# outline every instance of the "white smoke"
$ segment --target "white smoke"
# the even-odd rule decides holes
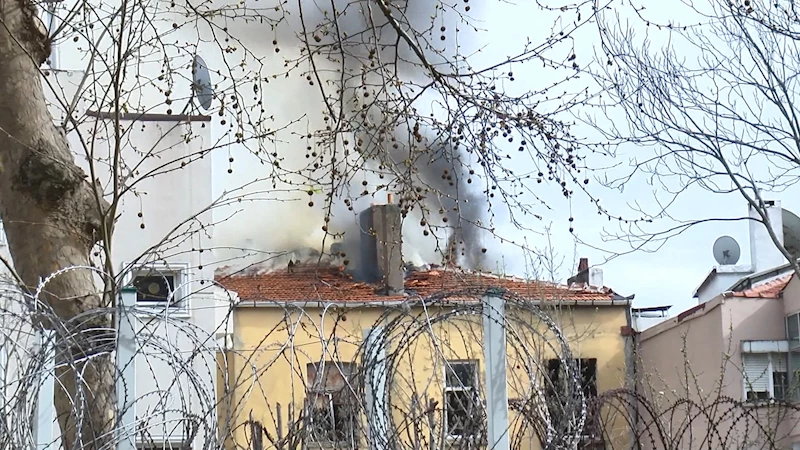
[[[341,80],[343,64],[351,74],[366,60],[367,50],[359,51],[357,46],[349,49],[354,58],[314,57],[315,66],[296,66],[308,50],[298,36],[303,30],[297,5],[279,4],[265,7],[258,2],[248,2],[248,7],[260,8],[258,15],[283,20],[272,27],[268,21],[218,20],[219,29],[225,28],[232,37],[229,45],[245,48],[259,59],[221,52],[229,68],[240,64],[251,71],[258,66],[259,77],[246,77],[247,70],[231,69],[231,77],[220,75],[218,84],[226,94],[222,102],[226,111],[222,117],[239,116],[226,122],[232,142],[239,131],[244,137],[269,134],[262,139],[233,143],[223,164],[217,164],[216,182],[232,201],[226,206],[215,211],[215,240],[219,259],[238,259],[249,264],[301,248],[328,252],[333,242],[344,242],[348,259],[355,261],[359,255],[356,246],[360,237],[357,214],[373,203],[385,203],[392,186],[374,192],[377,186],[388,183],[379,176],[378,161],[361,161],[359,153],[338,154],[336,164],[331,164],[331,155],[320,150],[317,133],[332,124],[328,106],[338,101],[331,86]],[[408,213],[403,228],[405,260],[414,264],[441,262],[448,238],[444,227],[424,232],[422,212],[416,208]],[[366,11],[376,8],[374,0],[336,1],[341,15],[337,21],[338,31],[318,27],[328,19],[325,12],[306,1],[302,10],[306,30],[320,29],[319,39],[333,39],[333,35],[356,36],[367,27]],[[457,19],[439,9],[437,2],[419,1],[419,7],[407,9],[408,20],[420,29],[456,29]],[[447,190],[440,177],[443,165],[420,167],[419,176],[433,188]],[[397,35],[388,32],[381,14],[372,12],[381,41],[393,42]],[[403,64],[397,68],[406,80],[416,79],[416,65]],[[346,147],[360,135],[356,132],[339,134],[338,149]],[[448,212],[424,218],[429,225],[442,226]],[[359,106],[350,97],[345,123],[356,117]],[[333,199],[324,194],[331,191],[331,179],[346,178],[347,184],[335,188]],[[401,45],[399,50],[404,59],[416,59],[407,45]],[[434,211],[441,209],[438,199],[431,195],[425,200]],[[443,57],[429,51],[432,61]],[[374,195],[361,196],[365,188]],[[340,172],[332,177],[333,166]],[[356,83],[360,80],[348,80],[346,84]],[[323,99],[321,85],[328,97]],[[431,42],[439,35],[431,34]],[[237,73],[244,74],[234,81]]]

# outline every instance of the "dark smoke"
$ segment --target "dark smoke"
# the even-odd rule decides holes
[[[373,103],[364,100],[362,87],[372,90],[383,83],[382,72],[369,69],[369,51],[378,51],[381,62],[393,61],[396,66],[389,66],[400,80],[426,85],[429,81],[427,72],[407,45],[396,45],[398,37],[376,5],[370,8],[350,9],[337,22],[337,27],[349,36],[343,46],[347,57],[342,61],[345,74],[361,74],[346,84],[344,105],[347,128],[352,129],[357,141],[363,142],[360,154],[375,164],[394,168],[395,175],[407,172],[404,161],[412,160],[416,172],[409,178],[404,177],[394,188],[399,200],[418,210],[420,206],[408,201],[420,186],[423,190],[428,224],[443,222],[450,229],[443,253],[444,259],[467,268],[475,269],[483,267],[482,225],[488,212],[488,203],[485,195],[475,188],[477,177],[470,174],[470,162],[467,153],[450,142],[448,130],[432,129],[425,117],[427,111],[417,111],[429,98],[418,98],[413,105],[406,104],[404,95],[389,88]],[[431,27],[456,30],[462,18],[437,9],[437,2],[417,0],[392,1],[394,17],[401,17],[412,30],[425,30]],[[422,40],[418,42],[428,61],[436,65],[452,59],[459,50],[448,41],[443,45],[436,39],[435,46]],[[359,243],[348,237],[343,244],[344,252],[355,261]],[[373,39],[375,34],[362,32],[370,23],[380,30],[377,44]],[[428,124],[417,130],[411,129],[421,118]],[[358,235],[355,222],[344,235]],[[366,10],[373,14],[368,20],[364,17]],[[437,98],[440,94],[434,89],[431,94]],[[430,264],[442,261],[423,261]]]
[[[484,260],[481,225],[488,211],[488,205],[484,196],[479,193],[470,185],[469,161],[466,155],[449,143],[438,143],[420,154],[416,160],[416,174],[421,184],[430,190],[425,202],[432,216],[440,215],[448,220],[444,222],[451,227],[445,256],[449,261],[467,268],[477,269],[482,267]],[[393,160],[402,162],[401,150],[390,151]]]
[[[414,197],[404,234],[404,256],[413,263],[438,263],[433,236],[424,236],[419,224],[422,203],[429,226],[447,225],[453,249],[442,241],[444,229],[434,233],[450,260],[470,269],[482,267],[481,228],[475,225],[487,214],[486,197],[469,183],[469,159],[464,151],[448,143],[447,131],[432,123],[427,105],[442,104],[440,91],[432,88],[423,98],[410,93],[405,87],[429,85],[428,72],[408,45],[398,43],[397,35],[372,0],[334,0],[339,16],[327,15],[313,1],[288,2],[280,11],[260,11],[284,20],[265,41],[263,23],[239,23],[230,31],[259,54],[276,54],[270,59],[264,59],[261,74],[265,79],[285,70],[284,58],[301,59],[306,49],[297,36],[305,33],[311,44],[324,47],[314,59],[321,80],[310,88],[304,66],[259,87],[271,104],[265,115],[278,115],[266,122],[282,125],[303,116],[304,120],[283,131],[264,147],[281,156],[282,185],[269,187],[274,178],[267,179],[262,203],[248,203],[236,223],[218,233],[225,245],[236,248],[246,246],[272,252],[284,252],[310,245],[325,252],[335,240],[342,243],[338,250],[349,267],[357,267],[361,232],[357,222],[357,213],[386,197],[363,195],[367,180],[372,194],[378,185],[386,184],[384,192],[395,192],[397,200]],[[460,16],[434,1],[404,0],[393,2],[394,16],[405,20],[404,29],[419,31],[417,39],[427,60],[435,65],[454,58],[456,37],[451,33],[462,24]],[[336,130],[337,139],[349,142],[348,151],[365,159],[382,173],[393,172],[384,179],[357,164],[338,174],[330,207],[331,217],[325,217],[323,196],[306,197],[306,190],[333,185],[330,178],[321,177],[305,187],[303,173],[315,162],[296,149],[334,139],[325,133],[329,126]],[[264,170],[237,155],[236,179],[251,179],[248,171],[265,178],[276,169],[268,165]],[[297,135],[315,134],[314,142],[298,144]],[[424,30],[448,30],[446,42]],[[421,136],[414,136],[411,129],[417,121],[422,122]],[[340,237],[323,236],[322,228],[344,234]],[[242,236],[253,239],[252,245],[241,244]],[[330,101],[335,110],[330,115],[324,100]],[[273,40],[279,44],[280,53],[270,44]],[[458,46],[465,46],[465,37],[461,35]],[[407,159],[415,170],[408,174]],[[364,33],[371,25],[377,33]],[[333,154],[325,154],[327,165]],[[305,21],[300,23],[300,7]],[[349,185],[340,189],[338,181]],[[478,4],[472,10],[478,16]],[[313,207],[305,206],[313,198]],[[337,36],[347,37],[336,43]]]

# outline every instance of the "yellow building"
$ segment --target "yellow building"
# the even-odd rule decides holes
[[[608,288],[590,285],[588,263],[568,286],[463,271],[452,267],[404,268],[395,278],[393,253],[400,245],[376,229],[365,245],[377,246],[372,264],[385,274],[376,283],[358,281],[334,259],[322,264],[291,263],[280,269],[256,269],[217,276],[220,283],[239,297],[234,314],[234,346],[225,353],[219,419],[230,426],[229,448],[298,450],[302,448],[422,449],[485,446],[486,417],[482,403],[485,381],[482,297],[492,295],[505,298],[506,367],[509,404],[509,438],[511,448],[536,449],[548,438],[547,424],[567,423],[560,405],[573,412],[579,398],[587,397],[587,404],[606,391],[627,386],[629,372],[626,351],[631,297],[621,297]],[[613,416],[613,411],[591,410],[579,448],[627,448],[629,436],[624,420]],[[580,394],[563,382],[568,372],[581,380]]]

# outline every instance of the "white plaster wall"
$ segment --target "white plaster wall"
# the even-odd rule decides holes
[[[750,220],[750,243],[752,263],[756,272],[768,270],[780,265],[786,263],[786,260],[773,241],[765,225],[757,220]],[[775,204],[767,209],[767,215],[773,231],[780,243],[783,244],[783,226],[781,202],[775,200]],[[748,207],[749,217],[760,220],[758,213],[752,207]]]
[[[148,328],[157,342],[169,343],[169,355],[144,345],[145,351],[137,357],[136,382],[137,409],[141,415],[157,410],[172,409],[160,422],[157,415],[152,417],[155,424],[149,431],[153,441],[166,440],[176,433],[182,434],[184,429],[169,426],[183,411],[202,415],[203,424],[197,432],[194,448],[200,448],[212,438],[216,415],[207,409],[216,401],[215,387],[217,335],[230,331],[231,325],[227,322],[230,303],[215,297],[212,291],[213,267],[205,264],[210,254],[199,250],[209,248],[213,234],[209,207],[211,203],[212,169],[211,158],[196,158],[200,150],[210,147],[210,123],[189,124],[173,122],[127,123],[122,125],[131,129],[123,144],[123,158],[128,169],[135,168],[136,189],[122,196],[112,249],[113,267],[120,272],[132,261],[150,262],[159,259],[172,263],[188,264],[190,307],[187,315],[169,318],[142,315],[141,319],[151,322]],[[0,357],[5,396],[13,396],[30,362],[23,351],[37,344],[18,298],[4,294],[1,319],[6,338]],[[68,136],[78,163],[89,172],[87,153],[91,152],[95,160],[106,160],[111,154],[107,140],[111,129],[106,122],[93,120],[83,124],[80,129],[83,139],[75,132]],[[69,105],[84,74],[77,71],[57,71],[47,74],[45,86],[55,121],[64,120],[64,104]],[[94,165],[95,177],[99,179],[108,193],[111,188],[111,173],[100,163]],[[76,116],[81,117],[87,108],[85,102],[77,102]],[[0,241],[0,254],[9,258],[3,235]],[[195,154],[192,162],[181,168],[181,158]],[[143,152],[157,155],[149,158],[142,157]],[[52,436],[57,436],[58,428],[54,423]],[[165,173],[153,176],[154,169]],[[3,402],[5,409],[15,404]],[[141,332],[142,344],[147,333]]]
[[[169,350],[144,347],[136,360],[137,417],[151,417],[148,432],[154,441],[170,441],[186,432],[175,420],[186,413],[209,414],[203,418],[207,424],[213,424],[214,416],[208,409],[215,398],[215,332],[221,324],[216,321],[215,300],[210,290],[213,267],[204,264],[204,250],[210,247],[212,232],[205,227],[211,223],[211,214],[207,209],[211,203],[211,164],[209,158],[199,158],[199,151],[209,146],[208,125],[171,122],[129,122],[122,125],[132,129],[123,146],[123,159],[133,174],[133,189],[122,196],[119,206],[119,215],[112,244],[112,254],[115,269],[122,271],[141,263],[166,262],[167,266],[173,263],[188,264],[188,314],[168,318],[145,315],[141,319],[152,323],[148,330],[156,342],[169,343]],[[198,431],[195,448],[200,448],[206,441],[210,430],[209,425]],[[94,130],[96,139],[107,122],[90,123],[85,126]],[[110,173],[98,176],[108,192],[112,186]],[[152,412],[169,410],[162,418]],[[103,155],[100,147],[95,154]],[[191,160],[185,166],[180,163]]]
[[[743,273],[723,273],[718,272],[711,276],[710,280],[700,289],[697,292],[698,303],[703,303],[712,300],[718,295],[730,289],[733,285],[747,274]]]

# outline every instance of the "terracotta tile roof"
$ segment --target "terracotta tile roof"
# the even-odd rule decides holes
[[[734,292],[730,295],[734,297],[753,298],[766,298],[775,299],[779,297],[791,280],[794,273],[790,273],[755,286],[743,291]]]
[[[260,273],[256,271],[236,273],[228,276],[219,271],[215,279],[226,288],[237,293],[242,301],[279,301],[374,302],[397,301],[409,298],[429,298],[443,292],[463,292],[461,299],[476,297],[469,293],[494,288],[500,288],[525,299],[588,302],[624,299],[607,287],[594,287],[576,284],[571,286],[499,276],[483,273],[460,270],[452,267],[437,267],[427,270],[410,271],[405,278],[405,295],[386,296],[379,293],[380,285],[356,281],[339,266],[301,265]],[[459,300],[450,296],[448,300]]]

